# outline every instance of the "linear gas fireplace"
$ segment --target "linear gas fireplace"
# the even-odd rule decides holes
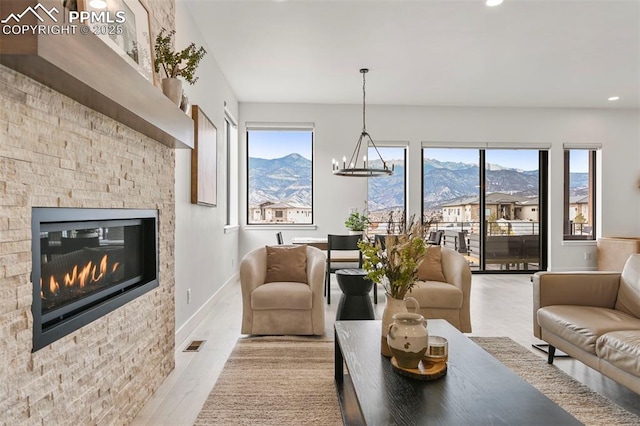
[[[158,286],[158,265],[157,210],[117,209],[33,208],[32,219],[33,302],[32,306],[34,330],[33,337],[33,351],[37,350],[110,312]]]

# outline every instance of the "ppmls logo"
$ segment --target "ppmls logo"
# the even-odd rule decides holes
[[[27,14],[30,13],[34,15],[40,22],[44,23],[45,20],[40,13],[41,13],[49,17],[53,22],[58,23],[57,18],[53,14],[54,11],[58,15],[59,11],[56,7],[52,7],[51,10],[47,10],[47,9],[39,3],[34,7],[28,6],[23,12],[18,14],[14,13],[9,14],[6,18],[0,21],[0,23],[5,24],[13,24],[11,23],[19,24],[21,19]],[[13,22],[9,21],[13,20]]]
[[[39,2],[34,6],[29,6],[20,12],[17,7],[25,7],[20,4],[13,2],[4,2],[0,8],[6,11],[8,9],[13,11],[5,18],[0,20],[1,30],[2,34],[7,35],[17,36],[29,34],[34,35],[67,35],[76,33],[76,26],[70,24],[66,22],[59,22],[60,12],[55,6],[48,9]],[[18,6],[11,9],[4,6],[8,4],[16,4]],[[64,21],[64,15],[62,15],[62,21]]]
[[[55,6],[48,9],[39,2],[34,6],[29,6],[20,12],[14,8],[10,14],[0,21],[2,35],[22,35],[26,34],[41,35],[72,35],[78,33],[82,34],[109,35],[122,35],[124,31],[120,24],[126,23],[126,12],[122,10],[113,11],[103,10],[97,11],[93,10],[77,11],[73,10],[69,11],[68,16],[62,15],[59,23],[60,11]],[[6,0],[1,0],[0,10],[12,10],[4,5],[12,3]],[[18,3],[18,8],[25,7]],[[37,19],[34,25],[33,16]]]

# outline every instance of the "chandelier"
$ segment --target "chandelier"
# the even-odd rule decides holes
[[[393,174],[394,167],[389,168],[369,134],[366,130],[366,106],[365,75],[369,70],[365,68],[359,70],[363,78],[363,84],[362,88],[363,94],[363,106],[362,110],[363,126],[362,131],[348,163],[345,155],[342,160],[342,165],[335,159],[332,160],[332,171],[334,175],[356,177],[366,177],[389,176]],[[367,159],[366,155],[362,156],[362,167],[358,163],[363,140],[366,142],[364,149],[365,155],[368,146],[373,147],[381,163],[381,167],[376,167],[373,161]]]

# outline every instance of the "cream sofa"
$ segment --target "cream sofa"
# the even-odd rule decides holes
[[[470,305],[471,273],[469,265],[463,255],[450,248],[438,246],[432,246],[427,252],[427,257],[422,263],[418,272],[418,276],[423,278],[416,281],[411,291],[407,295],[416,299],[420,306],[419,313],[428,319],[444,319],[463,332],[471,332]],[[438,265],[443,274],[438,278],[439,272]]]
[[[267,282],[268,272],[267,247],[257,248],[245,255],[240,264],[240,279],[243,303],[243,316],[241,330],[241,334],[268,335],[323,335],[325,330],[323,292],[326,257],[322,251],[314,247],[301,245],[294,249],[306,250],[306,262],[298,268],[285,264],[280,266],[280,271],[286,274],[288,270],[299,269],[302,274],[306,274],[306,282],[286,280],[278,280]],[[276,246],[285,249],[291,246]]]
[[[552,363],[555,347],[614,380],[640,394],[640,254],[634,254],[628,258],[622,272],[609,272],[599,271],[572,273],[568,272],[540,272],[533,275],[533,293],[534,335],[550,344],[548,363]]]

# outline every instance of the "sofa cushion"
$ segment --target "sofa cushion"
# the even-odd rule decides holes
[[[540,308],[537,312],[537,322],[545,330],[559,336],[570,343],[592,354],[596,354],[596,341],[603,334],[614,331],[633,329],[640,330],[640,320],[623,312],[606,308],[586,306],[562,305],[553,305]]]
[[[463,299],[463,293],[459,288],[446,282],[432,281],[416,281],[415,285],[407,295],[414,298],[418,301],[420,308],[432,308],[459,309],[462,307]]]
[[[290,246],[280,245],[282,246],[266,246],[266,251],[267,269],[265,283],[276,282],[288,282],[307,283],[306,258],[306,245]]]
[[[417,279],[421,281],[432,281],[447,282],[442,269],[442,255],[440,246],[429,246],[423,259],[418,268],[417,275]]]
[[[617,309],[634,316],[640,319],[640,254],[634,254],[628,258],[621,275],[620,282],[620,286],[618,292],[618,296],[615,307]]]
[[[626,330],[607,333],[601,336],[596,343],[596,355],[602,359],[607,361],[618,368],[636,376],[640,376],[640,330]]]
[[[312,292],[309,286],[301,285],[296,282],[274,282],[261,285],[251,292],[251,308],[255,310],[269,310],[280,309],[303,310],[310,310],[312,307]]]

